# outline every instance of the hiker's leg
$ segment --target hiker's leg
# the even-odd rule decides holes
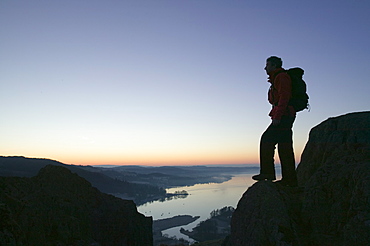
[[[297,181],[295,166],[295,162],[293,146],[292,133],[292,128],[295,118],[291,117],[283,117],[281,121],[278,143],[278,152],[281,164],[282,172],[282,180],[292,185],[296,185]]]
[[[270,125],[262,135],[261,137],[260,144],[260,174],[269,175],[273,175],[271,176],[275,177],[274,156],[275,152],[275,146],[277,142],[275,134],[276,131],[274,126],[271,123]]]
[[[282,173],[282,180],[286,181],[289,183],[296,184],[297,180],[295,166],[294,152],[293,151],[292,144],[288,143],[279,143],[278,146],[278,151],[281,163]]]

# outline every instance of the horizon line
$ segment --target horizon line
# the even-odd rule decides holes
[[[152,167],[173,166],[227,166],[256,165],[260,165],[257,163],[229,163],[225,164],[219,163],[213,164],[215,163],[201,164],[202,163],[196,164],[163,164],[159,163],[151,164],[82,164],[68,163],[60,161],[59,160],[48,157],[34,157],[19,155],[14,155],[6,156],[2,155],[0,157],[7,158],[15,158],[34,159],[47,160],[59,162],[66,165],[87,166],[145,166]]]

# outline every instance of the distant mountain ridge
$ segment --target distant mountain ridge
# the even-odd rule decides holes
[[[30,177],[35,176],[41,168],[49,164],[54,165],[63,166],[91,182],[93,186],[97,188],[101,191],[110,194],[120,194],[127,198],[133,199],[138,204],[150,200],[150,197],[157,198],[164,198],[166,194],[165,188],[184,186],[189,186],[202,183],[211,183],[209,182],[220,183],[229,180],[234,175],[259,168],[256,166],[240,166],[236,167],[218,166],[161,166],[157,167],[143,166],[115,166],[107,168],[91,166],[68,165],[60,162],[48,159],[21,157],[23,156],[3,157],[0,156],[0,176],[7,176]]]
[[[169,188],[183,186],[189,186],[197,184],[214,182],[215,183],[220,183],[229,180],[233,175],[260,168],[255,166],[247,167],[243,166],[239,167],[201,166],[161,166],[157,167],[137,166],[116,166],[118,167],[106,168],[101,168],[102,173],[113,178],[123,179],[130,182],[137,182],[156,185],[160,187]]]
[[[142,200],[146,201],[150,197],[165,197],[166,191],[162,188],[156,186],[145,184],[138,184],[130,183],[126,181],[110,177],[101,172],[100,169],[90,167],[71,165],[64,164],[60,162],[48,159],[34,158],[19,157],[0,157],[0,176],[32,177],[36,175],[39,171],[39,170],[48,165],[62,166],[68,169],[89,181],[93,186],[97,188],[102,192],[110,194],[124,194],[134,200],[139,204]]]

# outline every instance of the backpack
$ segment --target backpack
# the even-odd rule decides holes
[[[305,82],[303,79],[304,70],[298,67],[294,68],[291,68],[287,70],[286,71],[289,76],[290,76],[292,83],[292,96],[289,102],[289,105],[292,105],[296,112],[297,112],[301,111],[305,109],[309,109],[309,105],[308,101],[309,97],[306,91],[307,91],[307,87]]]

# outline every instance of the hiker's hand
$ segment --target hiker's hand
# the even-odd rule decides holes
[[[272,123],[273,125],[277,125],[280,124],[280,120],[274,119],[273,118]]]

